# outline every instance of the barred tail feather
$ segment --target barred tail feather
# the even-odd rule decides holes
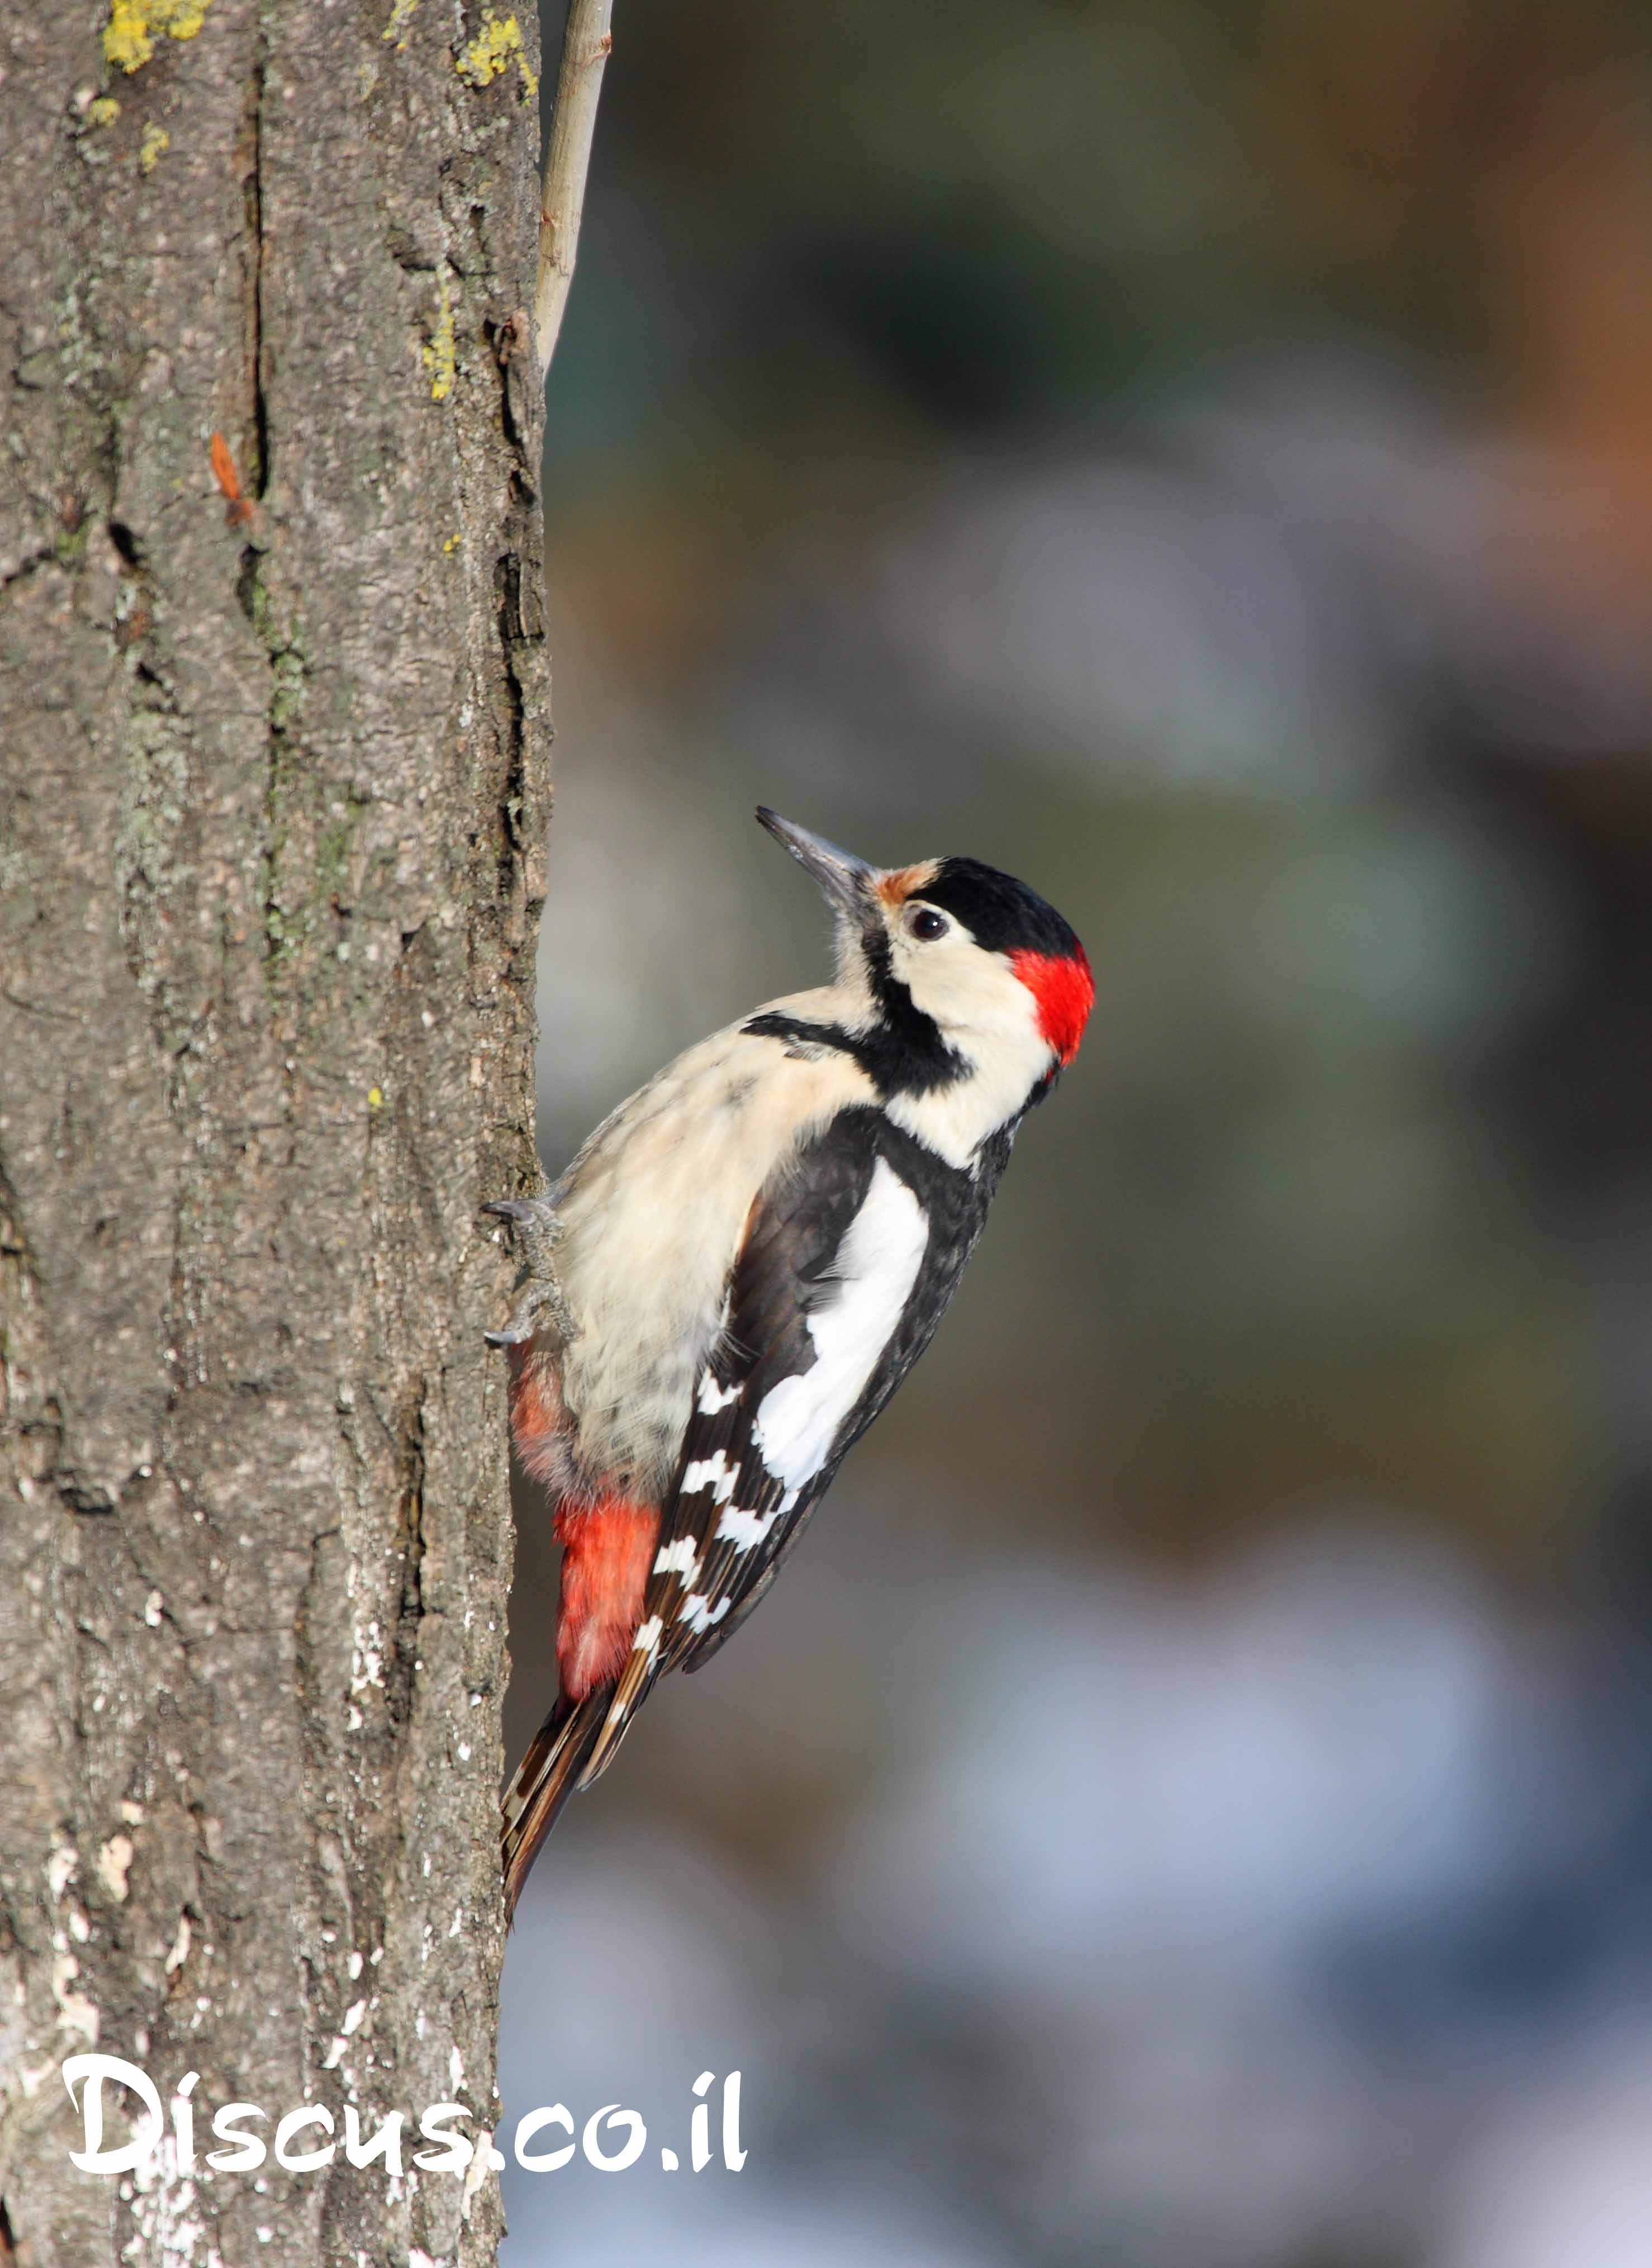
[[[599,1734],[607,1713],[610,1689],[602,1687],[577,1702],[560,1697],[530,1745],[503,1799],[502,1852],[507,1926],[535,1858],[568,1797],[578,1786],[586,1760]]]

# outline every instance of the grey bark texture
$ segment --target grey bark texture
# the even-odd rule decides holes
[[[537,216],[535,15],[451,0],[17,0],[0,32],[0,1301],[6,1420],[0,1492],[0,2244],[28,2268],[306,2268],[491,2261],[499,2235],[497,2177],[352,2168],[213,2175],[171,2149],[122,2180],[81,2173],[63,2060],[93,2046],[146,2069],[164,2098],[192,2070],[201,2158],[214,2110],[235,2099],[279,2115],[309,2101],[363,2124],[455,2101],[491,2128],[500,1933],[496,1822],[509,1529],[503,1371],[480,1336],[505,1310],[510,1270],[481,1204],[532,1183],[532,983],[548,795],[548,679],[541,612],[540,393],[530,328]]]

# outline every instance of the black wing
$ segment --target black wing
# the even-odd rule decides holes
[[[977,1238],[1009,1150],[1010,1133],[997,1138],[973,1174],[949,1167],[894,1126],[879,1108],[847,1109],[770,1180],[755,1203],[730,1281],[725,1329],[698,1384],[675,1477],[662,1510],[659,1547],[631,1657],[616,1685],[602,1728],[579,1777],[586,1786],[604,1769],[655,1679],[667,1668],[702,1667],[762,1597],[845,1456],[928,1343]],[[852,1360],[855,1334],[869,1332],[856,1377]],[[776,1448],[785,1413],[793,1436],[786,1455]]]

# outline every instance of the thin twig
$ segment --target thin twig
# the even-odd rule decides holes
[[[542,188],[538,265],[534,314],[536,347],[542,376],[549,369],[576,263],[582,205],[603,70],[612,43],[610,28],[612,0],[570,0]]]

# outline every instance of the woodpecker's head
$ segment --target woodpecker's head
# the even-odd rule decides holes
[[[878,869],[763,806],[758,820],[814,877],[835,912],[841,983],[864,1003],[867,1020],[882,1027],[909,1064],[909,1083],[940,1086],[979,1070],[1023,1068],[1028,1094],[1043,1086],[1076,1053],[1093,999],[1093,981],[1083,946],[1063,917],[1025,884],[971,858],[947,857],[894,869]]]

